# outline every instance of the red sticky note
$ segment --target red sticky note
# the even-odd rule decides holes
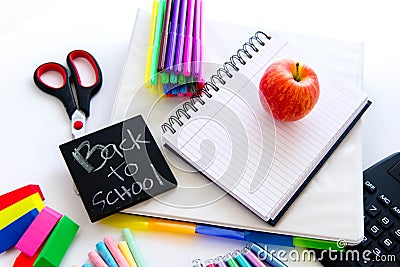
[[[27,185],[18,189],[12,191],[7,193],[0,196],[0,210],[2,210],[36,193],[39,193],[40,196],[43,201],[45,199],[41,190],[39,186],[38,185],[34,185],[30,184],[32,185]]]

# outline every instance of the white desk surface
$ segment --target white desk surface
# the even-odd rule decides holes
[[[68,119],[60,103],[36,89],[31,79],[34,69],[43,62],[56,61],[65,64],[65,57],[70,50],[81,48],[94,53],[102,67],[104,78],[103,90],[92,102],[92,115],[88,124],[89,130],[95,130],[107,124],[112,106],[112,99],[118,84],[126,55],[137,7],[151,9],[152,1],[76,1],[25,0],[11,1],[2,0],[0,12],[0,86],[2,127],[0,145],[3,151],[0,155],[2,172],[0,179],[0,194],[30,183],[40,184],[46,196],[46,204],[66,214],[80,224],[81,229],[60,266],[82,265],[87,259],[87,252],[93,249],[96,242],[109,233],[117,240],[123,239],[120,230],[102,225],[90,223],[78,197],[71,195],[71,185],[66,168],[56,147],[70,138]],[[204,9],[208,17],[221,20],[266,25],[274,29],[353,40],[364,40],[365,46],[363,89],[374,103],[363,119],[363,168],[367,167],[393,152],[400,150],[400,125],[398,121],[400,92],[399,87],[400,38],[398,34],[399,19],[396,1],[387,1],[381,6],[375,1],[348,1],[342,0],[329,2],[313,0],[297,1],[263,1],[249,0],[238,2],[226,0],[209,1],[204,0]],[[134,232],[138,243],[150,266],[189,266],[192,259],[197,258],[206,259],[225,254],[243,246],[243,242],[211,237],[164,233]],[[11,266],[18,252],[14,249],[0,255],[0,266]],[[289,262],[290,266],[310,266],[311,263]]]

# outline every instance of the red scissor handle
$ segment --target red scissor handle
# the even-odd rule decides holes
[[[68,70],[63,66],[57,63],[53,62],[49,62],[41,65],[35,70],[34,75],[34,81],[38,88],[44,92],[54,96],[58,98],[64,105],[69,116],[71,118],[72,114],[77,110],[77,106],[74,98],[70,83],[70,75]],[[63,79],[63,84],[59,87],[55,87],[50,85],[43,81],[41,77],[45,73],[50,71],[54,71],[60,74]]]
[[[101,70],[97,62],[93,56],[89,53],[83,50],[74,50],[68,54],[67,58],[67,62],[68,66],[71,71],[71,76],[74,82],[76,88],[76,92],[78,101],[79,110],[83,111],[87,118],[89,117],[90,109],[90,101],[93,96],[99,91],[102,85],[102,75]],[[87,60],[90,64],[94,71],[96,77],[95,81],[92,85],[88,86],[82,85],[80,76],[76,64],[73,62],[78,58],[82,58]]]

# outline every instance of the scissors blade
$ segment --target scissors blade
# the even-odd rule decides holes
[[[86,116],[81,111],[77,110],[72,114],[71,120],[71,124],[72,138],[75,139],[76,139],[86,134]]]

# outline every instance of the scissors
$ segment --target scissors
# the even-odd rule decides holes
[[[71,128],[73,140],[83,135],[86,133],[86,120],[90,114],[90,102],[92,97],[100,90],[102,83],[102,75],[100,67],[93,56],[89,53],[83,50],[74,50],[68,54],[66,61],[71,72],[65,67],[63,65],[53,62],[44,63],[37,68],[34,73],[34,81],[38,88],[44,92],[57,97],[62,102],[71,121]],[[74,61],[79,58],[87,59],[94,71],[96,78],[94,83],[89,86],[84,86],[81,82],[81,78],[76,65]],[[42,75],[50,71],[54,71],[62,75],[63,81],[62,85],[58,87],[49,85],[42,79]],[[74,85],[77,102],[76,104],[72,85]]]

